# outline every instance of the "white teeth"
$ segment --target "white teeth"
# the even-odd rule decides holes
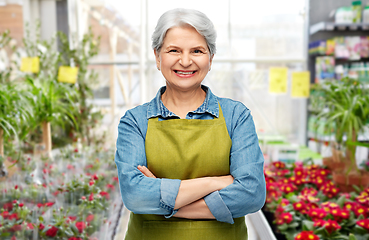
[[[177,71],[176,73],[185,75],[189,75],[195,73],[193,72],[185,72]]]

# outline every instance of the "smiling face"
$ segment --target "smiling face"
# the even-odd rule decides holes
[[[169,88],[182,91],[187,91],[199,88],[202,82],[209,71],[211,66],[213,56],[210,55],[205,38],[196,31],[193,27],[187,26],[183,27],[175,27],[168,30],[164,39],[160,52],[153,51],[155,52],[157,66],[161,71],[166,80],[167,86]]]

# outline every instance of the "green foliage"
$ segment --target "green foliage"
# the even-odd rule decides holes
[[[91,31],[84,35],[82,41],[77,44],[72,50],[70,47],[70,43],[68,37],[62,32],[58,32],[62,57],[61,61],[63,65],[68,65],[75,64],[78,70],[77,84],[72,87],[78,92],[79,98],[78,100],[79,104],[79,113],[76,117],[79,127],[79,135],[86,141],[88,145],[91,143],[93,137],[90,131],[91,126],[96,125],[102,118],[101,112],[93,111],[93,105],[88,103],[86,99],[91,99],[93,96],[92,86],[96,83],[97,75],[93,70],[89,70],[88,67],[90,59],[98,54],[98,50],[100,38],[95,39],[95,37]]]
[[[322,90],[325,97],[321,99],[327,109],[319,114],[319,117],[324,117],[330,122],[335,123],[336,127],[336,140],[338,143],[342,143],[344,134],[349,141],[356,141],[357,134],[361,132],[367,121],[369,116],[369,88],[364,83],[348,78],[346,78],[339,82],[333,81],[328,81],[322,84],[321,92]]]
[[[75,103],[76,97],[73,91],[72,93],[69,88],[63,84],[52,80],[41,82],[36,82],[31,78],[28,77],[26,80],[30,87],[30,92],[32,93],[32,97],[33,98],[29,99],[32,105],[35,114],[36,112],[34,122],[40,123],[43,122],[50,122],[55,123],[64,127],[66,123],[73,124],[76,128],[78,127],[75,120],[73,113],[77,108]]]
[[[349,143],[357,142],[358,134],[363,133],[369,116],[369,87],[362,82],[349,78],[345,78],[340,81],[329,81],[325,82],[318,87],[317,87],[324,97],[319,98],[324,109],[320,109],[320,114],[316,117],[326,119],[326,126],[335,126],[334,130],[335,140],[338,144],[339,148],[346,148],[349,156],[352,162],[350,168],[356,168],[355,158],[356,148],[355,144],[344,144]],[[344,135],[346,138],[346,143],[344,140]]]

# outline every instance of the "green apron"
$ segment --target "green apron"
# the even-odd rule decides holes
[[[179,179],[183,180],[209,176],[220,176],[230,174],[229,160],[230,150],[232,143],[228,133],[224,117],[221,109],[219,105],[219,118],[207,120],[191,119],[176,119],[161,121],[156,118],[149,119],[145,145],[148,169],[152,171],[155,176],[159,178]],[[160,215],[138,214],[131,213],[125,240],[247,240],[247,230],[244,217],[234,219],[234,224],[230,224],[213,220],[195,220],[172,217],[168,219]]]

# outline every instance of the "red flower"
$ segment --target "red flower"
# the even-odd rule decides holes
[[[9,216],[9,220],[15,219],[18,220],[19,218],[17,214],[18,213],[14,213]]]
[[[350,210],[354,210],[357,206],[357,203],[353,202],[345,202],[344,205],[344,209]]]
[[[86,218],[86,222],[90,222],[94,220],[94,215],[92,214],[88,215]]]
[[[98,180],[99,179],[97,175],[98,174],[94,174],[91,178],[93,180]]]
[[[363,215],[364,217],[365,218],[366,218],[368,214],[367,214],[368,212],[366,208],[364,206],[357,204],[358,205],[354,208],[354,212],[357,217],[360,217],[358,216]]]
[[[52,202],[48,202],[44,204],[46,205],[44,206],[50,207],[54,205],[56,203]]]
[[[46,227],[41,223],[39,225],[39,229],[42,230]]]
[[[326,230],[327,230],[330,235],[331,233],[340,229],[341,229],[341,227],[336,221],[329,219],[325,222],[325,224],[324,225]]]
[[[280,189],[282,189],[280,190],[287,194],[293,192],[297,190],[297,187],[295,185],[291,184],[286,184],[282,185]]]
[[[279,218],[279,217],[283,212],[284,214],[284,208],[280,205],[278,206],[277,207],[275,211],[275,217],[278,218]]]
[[[11,233],[12,232],[21,231],[22,230],[22,226],[18,224],[16,224],[14,225],[10,228]]]
[[[358,221],[357,220],[356,224],[363,228],[364,228],[369,231],[369,219],[363,219]]]
[[[14,189],[17,190],[18,189],[18,185],[15,185]]]
[[[277,168],[282,169],[286,167],[285,165],[286,164],[280,161],[275,161],[277,162],[273,162],[273,166]]]
[[[1,214],[4,219],[8,218],[9,216],[9,212],[7,211],[5,211]]]
[[[30,230],[34,229],[34,225],[31,223],[27,223],[27,229],[31,229]]]
[[[12,202],[13,204],[17,204],[19,202],[17,200],[13,200]]]
[[[84,196],[81,197],[82,200],[86,200],[86,197]]]
[[[24,205],[25,204],[21,203],[20,202],[19,207],[23,207]]]
[[[115,186],[111,184],[107,184],[106,187],[107,188],[111,190],[114,190],[115,188]]]
[[[267,198],[266,200],[268,203],[278,199],[281,195],[282,194],[278,191],[275,191],[271,190],[273,191],[268,191],[267,194]]]
[[[110,199],[110,196],[108,192],[101,191],[100,194],[100,195],[104,197],[108,200]]]
[[[350,214],[348,210],[336,209],[332,209],[330,213],[331,213],[336,221],[341,222],[343,218],[344,219],[348,219],[350,216]]]
[[[78,149],[76,147],[74,150],[75,153],[78,153]]]
[[[312,210],[311,208],[309,212],[308,213],[308,214],[313,220],[322,219],[327,215],[326,211],[324,209],[314,208]]]
[[[95,182],[91,180],[90,182],[89,180],[89,186],[95,185],[94,184]]]
[[[306,188],[302,189],[301,194],[307,196],[315,196],[319,193],[318,192],[316,189],[312,188],[304,187]]]
[[[297,167],[294,169],[294,173],[296,177],[297,178],[302,178],[304,175],[304,171],[303,167]]]
[[[69,216],[68,219],[72,220],[70,221],[74,221],[78,218],[75,216]]]
[[[89,201],[93,201],[94,199],[94,195],[95,194],[91,193],[88,199]]]
[[[13,236],[12,235],[11,240],[17,240],[15,236]]]
[[[336,209],[340,209],[339,205],[337,203],[331,202],[325,202],[321,204],[321,205],[326,212],[331,212],[331,210]]]
[[[82,233],[83,231],[86,227],[85,223],[83,222],[76,222],[75,225],[79,232]]]
[[[300,202],[293,203],[293,206],[294,210],[299,211],[301,211],[305,209],[306,208],[306,204],[305,203],[300,201]]]
[[[41,203],[38,203],[37,206],[39,208],[43,207],[45,205]]]
[[[68,238],[68,240],[82,240],[82,238],[76,237],[70,237],[72,238]]]
[[[302,232],[297,235],[296,234],[295,240],[319,240],[319,237],[312,232],[314,231],[302,231]]]
[[[54,226],[50,226],[52,227],[50,228],[46,231],[46,236],[53,237],[55,237],[56,236],[59,229]]]
[[[326,221],[321,219],[318,219],[314,221],[314,227],[321,227],[325,225]]]
[[[117,177],[113,177],[113,180],[118,183],[119,182],[119,178]]]
[[[5,203],[3,206],[4,210],[8,211],[12,211],[13,209],[13,205],[10,201],[9,203]]]
[[[293,219],[292,215],[289,213],[282,213],[277,220],[277,224],[281,225],[281,221],[283,225],[284,222],[285,223],[289,224]]]

